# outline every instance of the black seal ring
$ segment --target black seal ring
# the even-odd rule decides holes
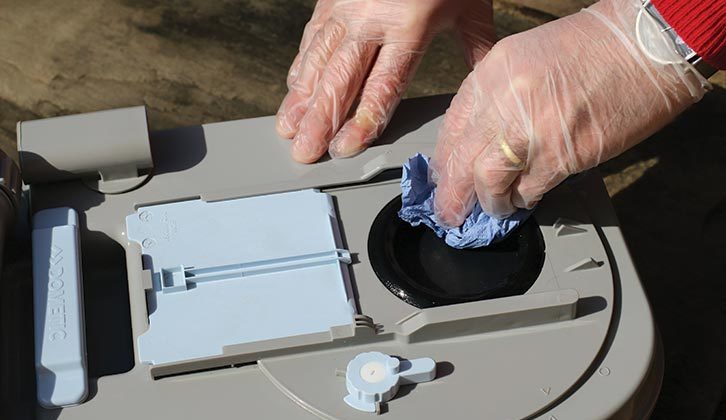
[[[536,221],[531,217],[502,241],[486,247],[471,249],[456,249],[449,246],[424,224],[414,227],[399,218],[397,214],[403,203],[398,195],[379,212],[370,229],[368,240],[368,253],[373,270],[386,288],[403,301],[419,308],[426,308],[524,294],[538,278],[544,263],[545,249],[543,237]]]

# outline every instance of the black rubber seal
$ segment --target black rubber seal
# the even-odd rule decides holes
[[[501,242],[482,248],[461,250],[450,247],[430,229],[423,225],[414,227],[399,218],[397,214],[402,204],[400,195],[384,207],[373,222],[368,239],[368,253],[373,270],[386,288],[403,301],[419,308],[426,308],[524,294],[537,279],[543,266],[545,254],[544,241],[537,222],[531,217]]]

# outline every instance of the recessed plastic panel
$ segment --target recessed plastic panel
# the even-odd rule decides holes
[[[222,354],[224,346],[327,331],[334,326],[352,324],[355,311],[348,278],[349,253],[341,247],[335,210],[329,195],[312,190],[301,191],[208,203],[198,200],[143,207],[126,219],[128,239],[141,244],[144,267],[152,272],[152,288],[146,292],[150,328],[138,338],[139,357],[142,362],[154,364],[168,363]]]

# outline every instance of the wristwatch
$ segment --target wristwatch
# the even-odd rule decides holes
[[[677,53],[682,57],[690,64],[706,79],[707,79],[717,72],[717,70],[704,61],[693,49],[689,47],[670,25],[664,19],[650,0],[643,0],[643,6],[645,10],[655,21],[661,28],[662,32],[668,35],[672,42]]]

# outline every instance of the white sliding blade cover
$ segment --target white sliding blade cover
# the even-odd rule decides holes
[[[334,326],[348,325],[354,322],[355,309],[348,277],[349,252],[343,249],[334,205],[330,195],[312,190],[299,191],[213,202],[195,200],[142,207],[126,219],[128,239],[141,245],[144,267],[152,272],[152,288],[146,293],[150,327],[138,339],[139,360],[150,364],[170,363],[223,354],[225,346],[328,331]]]

